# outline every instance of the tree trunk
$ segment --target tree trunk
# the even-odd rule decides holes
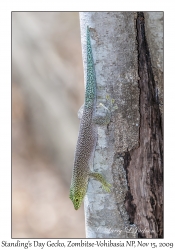
[[[144,24],[144,14],[132,12],[85,12],[80,14],[83,57],[85,82],[86,82],[86,29],[88,24],[90,30],[97,85],[97,105],[100,103],[106,103],[106,94],[114,99],[118,108],[112,115],[110,124],[106,127],[98,127],[98,141],[96,147],[93,167],[95,171],[101,172],[113,187],[111,193],[105,193],[97,181],[90,179],[85,202],[86,238],[130,238],[141,237],[152,238],[163,237],[162,216],[163,195],[162,178],[163,161],[162,156],[162,129],[161,114],[158,106],[163,102],[162,73],[162,68],[156,69],[157,57],[154,62],[154,69],[152,73],[150,53],[146,40]],[[153,52],[157,44],[152,37],[152,33],[148,31],[151,26],[150,17],[149,13],[144,13],[150,21],[147,21],[147,29],[149,34],[150,44],[155,44],[152,48],[151,55],[156,55],[160,61],[162,54]],[[154,74],[157,78],[155,83]],[[160,37],[164,35],[159,32]]]
[[[143,238],[163,238],[163,146],[162,125],[161,116],[154,77],[152,69],[150,54],[145,34],[144,19],[144,14],[140,11],[137,18],[137,30],[138,52],[139,54],[138,59],[139,65],[138,65],[140,81],[139,79],[140,95],[140,112],[141,116],[140,123],[140,144],[138,148],[129,152],[128,151],[128,156],[126,168],[128,172],[128,179],[130,187],[129,197],[125,203],[134,204],[136,212],[132,214],[133,220],[136,225],[140,229],[139,236]]]

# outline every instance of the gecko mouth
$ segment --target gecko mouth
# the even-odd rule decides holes
[[[79,209],[81,204],[74,204],[75,211],[76,210],[78,210]]]
[[[79,199],[80,198],[75,198],[73,204],[74,202],[74,206],[75,210],[78,210],[80,207],[81,203]]]

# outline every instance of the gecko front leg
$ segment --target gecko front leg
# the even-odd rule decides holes
[[[109,184],[101,174],[97,172],[90,172],[89,175],[89,177],[91,177],[95,179],[101,183],[103,188],[106,192],[110,192],[111,190],[110,191],[111,184]]]

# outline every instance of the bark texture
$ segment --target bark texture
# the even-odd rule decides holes
[[[164,14],[165,13],[157,11],[159,12],[144,12],[145,22],[145,31],[148,45],[149,49],[154,77],[156,92],[159,102],[159,107],[163,120],[163,97],[164,93],[163,88],[163,61],[164,63],[163,56],[163,22]]]
[[[159,108],[159,104],[156,92],[156,87],[151,62],[150,54],[145,34],[144,19],[144,14],[139,11],[137,18],[137,32],[139,72],[140,102],[140,144],[138,148],[127,154],[126,161],[126,168],[128,172],[128,178],[129,190],[126,199],[126,204],[128,212],[132,221],[137,225],[139,233],[139,237],[144,238],[163,238],[163,144],[162,127],[161,114]]]
[[[160,86],[159,77],[163,83],[161,73],[155,84],[154,74],[156,71],[156,62],[154,72],[152,68],[149,47],[146,40],[143,13],[127,12],[88,12],[80,14],[82,43],[85,80],[86,83],[86,27],[89,26],[91,31],[91,39],[95,68],[97,84],[97,106],[100,102],[105,104],[106,93],[115,99],[118,108],[112,115],[111,123],[106,127],[98,127],[98,140],[95,152],[94,163],[91,167],[95,170],[101,172],[113,186],[112,192],[108,194],[102,191],[100,184],[90,178],[87,193],[85,200],[85,212],[86,234],[87,238],[161,238],[163,233],[163,143],[161,113],[159,107],[159,93],[156,86]],[[158,59],[155,62],[161,61],[161,55]]]
[[[113,188],[111,193],[105,193],[102,189],[100,183],[90,178],[85,202],[86,238],[135,238],[137,235],[134,231],[135,226],[130,224],[129,216],[124,205],[125,197],[128,189],[126,177],[126,172],[124,168],[124,159],[125,151],[138,147],[139,143],[139,119],[140,121],[139,106],[138,69],[138,57],[136,43],[135,12],[84,12],[80,14],[81,28],[81,35],[83,54],[84,69],[85,83],[86,81],[86,34],[87,24],[90,28],[91,34],[91,41],[95,67],[97,86],[97,107],[100,102],[107,105],[106,94],[115,99],[118,109],[112,115],[111,123],[106,127],[98,127],[98,140],[95,152],[94,163],[92,167],[96,171],[100,172],[104,175],[108,182],[112,184]]]

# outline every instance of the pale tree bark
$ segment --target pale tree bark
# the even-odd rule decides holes
[[[153,238],[162,237],[162,206],[163,202],[162,181],[162,128],[161,117],[159,108],[160,100],[163,101],[162,75],[163,69],[161,68],[162,52],[161,48],[157,53],[154,62],[154,69],[152,73],[151,61],[148,47],[144,33],[144,14],[133,12],[81,12],[80,17],[82,48],[83,54],[84,72],[85,84],[86,82],[86,27],[89,26],[91,35],[91,41],[93,53],[97,85],[97,105],[100,103],[106,103],[106,94],[114,99],[118,108],[112,115],[111,122],[107,127],[98,127],[98,139],[96,147],[93,168],[96,171],[101,172],[112,185],[112,189],[111,193],[105,193],[97,181],[90,178],[85,202],[86,238],[131,238],[140,237]],[[159,20],[162,13],[156,17],[148,13],[144,13],[148,20],[146,28],[149,35],[149,43],[152,47],[151,55],[155,55],[154,48],[159,47],[159,43],[149,30],[153,25],[160,22],[159,40],[164,35],[161,32],[162,24]],[[160,68],[156,68],[158,64]]]

